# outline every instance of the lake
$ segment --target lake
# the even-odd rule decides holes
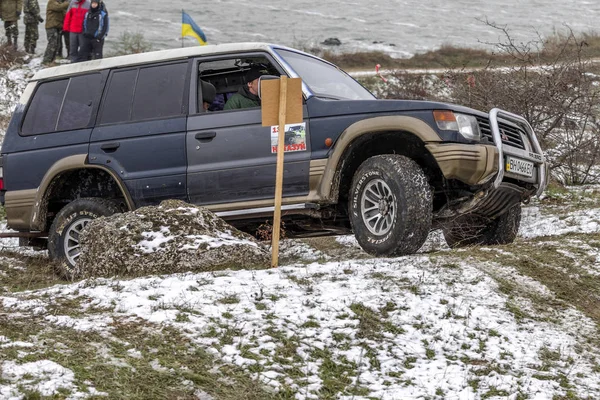
[[[156,50],[181,47],[181,10],[185,10],[204,31],[210,44],[246,41],[258,41],[279,43],[295,47],[313,46],[332,36],[340,39],[343,44],[336,49],[343,51],[383,50],[396,57],[407,57],[415,53],[437,48],[444,44],[475,47],[498,42],[503,35],[483,22],[486,18],[498,25],[507,27],[512,37],[519,41],[525,42],[537,39],[537,32],[546,36],[557,30],[565,30],[567,26],[576,32],[592,32],[600,15],[600,1],[497,0],[493,1],[441,0],[418,1],[414,0],[346,1],[340,0],[317,1],[299,0],[276,1],[216,0],[209,2],[193,2],[150,0],[143,2],[108,0],[106,4],[111,18],[110,31],[105,47],[107,52],[124,31],[141,32]],[[46,46],[45,30],[40,23],[40,38],[37,49],[41,54]],[[187,38],[182,42],[186,46],[197,45],[193,38]],[[20,45],[23,40],[24,27],[20,21]],[[46,2],[41,0],[40,5],[44,17]]]

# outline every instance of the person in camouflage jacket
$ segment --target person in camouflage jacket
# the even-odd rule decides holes
[[[45,25],[47,37],[47,47],[44,54],[43,61],[44,64],[48,64],[53,62],[57,55],[62,56],[61,36],[63,36],[63,32],[62,30],[66,11],[69,5],[69,0],[49,0],[46,9],[46,23]],[[68,54],[68,43],[66,46]],[[68,32],[66,36],[68,38]]]
[[[38,0],[24,0],[24,13],[25,35],[24,43],[25,51],[31,54],[34,54],[37,42],[39,38],[38,24],[44,21],[40,14],[40,10]]]
[[[18,29],[18,20],[20,17],[23,7],[23,0],[0,0],[0,19],[4,20],[4,25],[8,44],[13,46],[16,50],[17,47]]]

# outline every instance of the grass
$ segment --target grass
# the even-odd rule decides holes
[[[198,319],[199,311],[150,295],[160,311],[175,310],[171,324],[155,324],[99,308],[86,309],[89,300],[83,296],[42,298],[47,311],[42,315],[16,315],[0,307],[0,335],[14,341],[33,343],[33,347],[0,347],[0,358],[20,362],[51,360],[74,372],[77,391],[84,392],[92,387],[116,399],[193,399],[195,390],[201,390],[218,399],[282,399],[301,398],[309,393],[316,398],[329,399],[373,396],[366,384],[365,372],[385,375],[385,386],[419,386],[410,376],[435,361],[455,365],[462,363],[469,373],[464,385],[482,398],[505,397],[514,393],[488,385],[491,378],[520,372],[510,368],[518,357],[504,351],[490,359],[495,343],[509,340],[502,327],[470,326],[469,314],[465,316],[451,286],[445,287],[438,300],[439,318],[448,318],[451,324],[464,324],[468,331],[452,351],[446,347],[448,338],[431,329],[432,315],[423,313],[408,320],[406,299],[430,297],[432,280],[427,274],[444,274],[449,281],[476,284],[489,276],[496,280],[498,291],[508,299],[503,305],[519,322],[549,321],[567,307],[574,306],[600,325],[600,278],[585,268],[593,263],[590,254],[600,249],[600,234],[572,234],[554,237],[519,240],[512,245],[428,253],[423,272],[409,278],[392,272],[363,271],[360,266],[341,263],[337,274],[321,270],[285,268],[279,271],[301,289],[314,288],[315,292],[322,290],[322,284],[364,275],[379,291],[394,294],[378,304],[351,299],[338,309],[331,309],[329,318],[338,322],[340,331],[331,333],[331,341],[316,346],[314,333],[327,330],[326,318],[318,310],[301,320],[279,314],[275,303],[284,298],[286,293],[276,288],[261,290],[248,304],[246,295],[226,290],[213,301],[222,311],[210,319],[203,332],[190,332],[187,323]],[[599,338],[588,338],[573,355],[560,348],[541,347],[537,354],[537,361],[528,365],[533,379],[550,381],[566,394],[562,398],[576,398],[577,377],[568,371],[583,358],[591,358],[588,346],[600,346]],[[28,257],[4,251],[12,260],[0,261],[0,287],[7,292],[46,287],[65,282],[55,277],[46,257]],[[102,333],[84,332],[54,325],[42,319],[48,314],[80,317],[84,314],[103,313],[113,318],[108,329],[102,329]],[[241,309],[262,315],[261,327],[247,333],[243,324],[232,311]],[[397,353],[397,340],[403,341],[406,331],[415,329],[428,338],[411,344],[416,349]],[[224,362],[210,352],[217,351],[224,354],[229,344],[246,363],[243,368]],[[256,378],[267,372],[278,372],[279,392],[267,387]],[[203,279],[183,288],[187,292],[202,292],[212,281]],[[24,378],[21,392],[28,398],[41,398]],[[340,252],[339,243],[327,244],[324,237],[321,245],[325,254]],[[482,272],[465,280],[463,264],[474,266]],[[435,383],[431,398],[443,398],[449,394]],[[529,288],[526,282],[539,282],[551,295]],[[69,397],[70,393],[62,388],[55,398]],[[595,372],[600,371],[599,360],[591,360]],[[555,198],[562,202],[562,195],[557,187]],[[108,286],[117,293],[123,285]],[[267,335],[272,346],[262,346]],[[390,369],[389,360],[390,356],[394,357],[394,366]],[[321,384],[314,388],[314,378]],[[549,201],[542,207],[553,207]],[[143,290],[153,288],[150,282]]]
[[[223,297],[218,300],[219,303],[229,305],[236,304],[240,301],[237,295],[230,295]]]
[[[491,49],[471,48],[462,47],[449,44],[445,44],[437,49],[431,50],[416,54],[409,58],[403,59],[394,58],[382,51],[372,51],[349,53],[340,53],[328,50],[312,49],[308,50],[337,65],[344,69],[351,70],[366,69],[364,68],[374,69],[377,63],[384,69],[421,69],[425,68],[442,69],[471,68],[484,67],[488,65],[502,66],[511,65],[515,61],[513,57]],[[547,37],[540,50],[531,54],[533,59],[551,59],[562,50],[563,46],[572,47],[582,43],[586,44],[583,48],[584,56],[589,58],[600,57],[600,35],[596,33],[585,33],[576,35],[577,42],[565,35],[558,32],[553,35]]]
[[[47,324],[42,318],[7,317],[3,312],[0,317],[0,336],[6,336],[9,340],[34,343],[34,347],[0,347],[0,359],[13,359],[20,363],[34,362],[40,360],[51,360],[74,372],[77,390],[87,392],[91,386],[106,394],[109,399],[196,399],[194,392],[199,388],[214,397],[221,399],[282,399],[293,398],[294,392],[287,389],[277,394],[266,390],[250,376],[249,372],[230,365],[222,365],[202,348],[190,346],[190,340],[175,329],[138,320],[116,318],[110,327],[110,336],[89,331],[83,332],[64,327],[58,328]],[[31,387],[32,382],[23,379],[20,383],[27,398],[36,398],[37,394]],[[69,390],[61,389],[66,398]],[[65,313],[67,307],[60,312]]]
[[[552,210],[558,207],[562,208],[562,213],[565,214],[573,210],[587,209],[593,207],[600,207],[600,188],[595,188],[575,190],[570,189],[552,182],[545,191],[543,200],[539,203],[547,207]]]
[[[500,272],[486,271],[499,280],[499,290],[506,294],[523,296],[531,300],[539,313],[536,318],[547,314],[546,311],[563,308],[567,305],[573,306],[595,321],[600,325],[600,298],[594,294],[600,292],[600,276],[593,275],[581,266],[588,262],[587,253],[580,248],[586,244],[590,248],[597,247],[600,242],[600,233],[592,233],[588,234],[573,234],[563,235],[559,241],[554,237],[542,237],[498,247],[503,250],[502,264],[512,267],[521,274],[531,278],[546,287],[553,294],[552,298],[520,287],[516,281],[503,278]],[[485,251],[480,248],[475,247],[466,252],[455,252],[454,256],[469,258],[485,262],[497,262],[497,253],[493,251]],[[511,301],[510,297],[506,307],[514,314],[517,319],[534,318],[528,311],[521,308],[517,302]],[[565,256],[565,251],[575,254],[575,258]]]
[[[56,285],[66,283],[56,272],[56,265],[43,255],[38,255],[30,256],[21,254],[11,250],[1,250],[0,255],[0,272],[0,293],[5,292],[16,292],[39,289]]]
[[[381,337],[383,330],[383,322],[379,313],[368,307],[360,303],[354,303],[349,307],[354,313],[359,321],[357,337],[367,339],[377,339]]]

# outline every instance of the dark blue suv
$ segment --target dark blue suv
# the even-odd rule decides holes
[[[156,204],[165,199],[178,199],[205,206],[237,226],[248,230],[272,216],[276,157],[276,129],[261,126],[261,107],[222,110],[229,98],[248,85],[246,73],[259,67],[268,76],[302,77],[304,123],[290,126],[286,132],[283,213],[288,231],[299,236],[353,231],[362,248],[375,255],[401,255],[418,251],[432,228],[442,228],[450,246],[503,243],[514,241],[520,221],[521,203],[542,192],[546,185],[546,167],[540,146],[529,124],[521,117],[495,108],[488,113],[450,104],[419,101],[379,100],[335,65],[293,49],[271,44],[245,43],[188,48],[117,57],[41,70],[33,77],[14,112],[0,153],[3,169],[3,194],[9,227],[19,232],[24,244],[47,244],[50,255],[74,266],[79,254],[79,232],[94,218]]]

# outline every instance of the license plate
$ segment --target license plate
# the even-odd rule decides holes
[[[506,158],[506,171],[516,174],[528,177],[532,177],[534,168],[533,162],[531,162],[508,156]]]

